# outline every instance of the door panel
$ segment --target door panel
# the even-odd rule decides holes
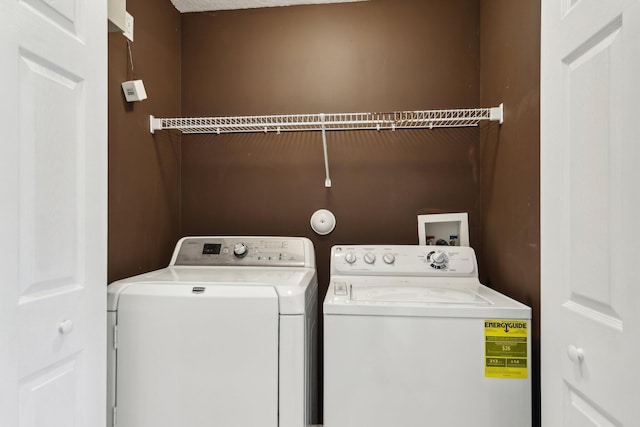
[[[618,427],[622,425],[611,419],[605,411],[568,384],[565,383],[564,404],[564,411],[567,416],[565,425],[572,427]]]
[[[570,294],[565,308],[576,308],[576,314],[585,315],[590,320],[608,319],[607,324],[622,327],[613,299],[620,293],[616,288],[620,284],[611,280],[612,266],[611,252],[617,243],[613,233],[616,210],[615,188],[621,184],[617,180],[614,172],[619,161],[616,156],[620,142],[615,132],[621,123],[616,119],[621,113],[621,104],[612,98],[616,80],[621,78],[622,56],[621,18],[617,16],[614,21],[563,59],[564,100],[563,113],[566,118],[563,139],[567,141],[567,160],[563,199],[567,202],[564,229],[568,231],[568,286]]]
[[[37,0],[23,0],[24,5],[31,8],[48,20],[50,25],[55,25],[76,36],[81,36],[81,30],[84,26],[85,21],[84,16],[84,1],[80,0],[59,0],[55,1]]]
[[[85,191],[80,161],[83,157],[80,140],[83,136],[80,111],[84,110],[82,91],[82,79],[31,53],[20,50],[19,96],[20,134],[19,140],[20,154],[19,190],[20,194],[20,272],[21,302],[26,302],[29,296],[48,294],[82,286],[84,281],[82,268],[85,249],[79,245],[84,242],[81,198]]]
[[[41,426],[56,427],[63,427],[76,425],[74,420],[75,414],[74,408],[78,398],[77,369],[79,354],[70,357],[22,379],[19,385],[19,394],[20,406],[19,411],[20,427],[37,427]]]
[[[542,358],[542,425],[557,426],[633,426],[640,417],[640,391],[637,386],[640,376],[635,366],[635,355],[640,349],[640,325],[637,263],[639,232],[636,224],[640,209],[640,194],[636,188],[640,178],[640,155],[637,142],[637,118],[640,112],[636,102],[640,94],[636,80],[640,64],[640,1],[542,0],[541,107],[541,282],[542,304],[541,318]]]
[[[106,3],[83,0],[22,0],[0,2],[0,83],[3,95],[0,101],[0,121],[3,130],[0,143],[0,286],[0,321],[8,327],[0,328],[0,409],[2,425],[72,427],[100,426],[105,424],[106,308],[107,119],[106,111],[107,33]]]

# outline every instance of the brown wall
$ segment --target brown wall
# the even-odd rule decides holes
[[[533,310],[533,345],[534,427],[540,423],[539,403],[540,305],[540,173],[539,140],[540,102],[540,1],[515,2],[511,0],[482,0],[481,5],[481,90],[480,103],[484,105],[505,104],[505,122],[501,127],[483,126],[480,133],[482,222],[481,227],[482,236],[480,250],[482,257],[480,265],[484,283],[531,306]]]
[[[479,103],[479,5],[477,0],[401,0],[189,14],[183,15],[183,115],[200,116],[336,112],[471,107]],[[328,137],[332,189],[325,189],[321,133],[310,133],[183,136],[183,234],[277,234],[310,236],[317,245],[322,297],[327,285],[329,246],[341,243],[417,243],[416,214],[433,208],[446,211],[470,211],[473,241],[478,242],[479,207],[478,130],[469,128],[453,130],[377,132],[329,132]],[[332,209],[337,219],[337,229],[327,237],[316,237],[309,226],[310,215],[318,208]]]
[[[481,279],[487,284],[534,307],[534,425],[539,425],[539,102],[539,39],[540,1],[516,2],[505,0],[380,0],[358,3],[231,11],[180,15],[168,1],[127,0],[127,8],[135,18],[135,41],[132,46],[136,78],[143,78],[150,99],[134,104],[125,103],[119,83],[132,78],[124,36],[109,34],[109,281],[166,266],[177,237],[195,234],[302,235],[315,241],[322,299],[327,288],[330,246],[342,243],[417,243],[417,213],[469,211],[471,244],[479,254]],[[171,131],[148,134],[148,114],[164,117],[400,110],[492,106],[505,102],[505,124],[500,127],[493,123],[476,128],[425,131],[335,132],[328,133],[332,188],[324,189],[324,169],[320,133],[207,135],[183,136]],[[330,208],[337,217],[336,231],[319,238],[309,229],[309,217],[318,208]]]
[[[369,2],[187,14],[182,17],[182,112],[185,117],[198,116],[377,111],[474,107],[479,105],[479,0],[381,0]],[[479,131],[475,128],[409,131],[329,132],[328,137],[332,189],[325,188],[321,133],[205,135],[183,136],[182,155],[182,234],[294,235],[312,238],[317,254],[320,299],[324,298],[328,282],[329,255],[332,244],[417,244],[417,213],[469,211],[472,245],[480,246]],[[321,207],[332,210],[338,223],[334,233],[318,238],[309,227],[310,214]]]
[[[109,227],[108,250],[108,281],[114,280],[166,266],[173,247],[180,234],[180,170],[181,156],[180,135],[168,132],[158,133],[154,138],[149,131],[149,115],[174,117],[181,114],[180,84],[181,80],[180,57],[181,42],[180,15],[169,1],[127,0],[127,9],[135,18],[134,41],[131,45],[134,69],[132,74],[125,36],[118,33],[109,33],[109,74],[108,83],[109,105]],[[133,78],[143,80],[149,98],[141,102],[127,103],[124,98],[120,83]]]

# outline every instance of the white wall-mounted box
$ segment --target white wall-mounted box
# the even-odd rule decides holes
[[[131,81],[128,81],[121,83],[126,101],[128,102],[141,101],[148,98],[147,97],[146,91],[142,80],[135,80]]]
[[[436,245],[469,246],[469,238],[468,213],[459,213],[435,214],[418,215],[418,236],[420,245]]]
[[[125,32],[126,28],[126,0],[108,0],[108,32]]]

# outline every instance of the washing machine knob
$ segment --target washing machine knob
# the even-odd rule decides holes
[[[349,252],[345,255],[345,259],[347,263],[352,264],[356,261],[356,256],[353,252]]]
[[[440,251],[435,251],[430,254],[431,267],[438,269],[442,269],[447,267],[447,264],[449,260],[447,255],[446,252]]]
[[[249,252],[248,248],[245,243],[236,243],[234,246],[233,252],[236,257],[240,258],[244,258]]]
[[[393,264],[395,261],[395,256],[391,253],[385,253],[383,256],[383,261],[387,264]]]
[[[375,254],[370,252],[367,252],[364,256],[365,263],[372,264],[375,262],[376,258]]]

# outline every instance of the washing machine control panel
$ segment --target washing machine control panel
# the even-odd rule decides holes
[[[278,266],[283,267],[287,266],[296,267],[308,266],[310,255],[314,253],[311,242],[304,238],[252,237],[189,237],[181,240],[175,250],[172,265],[197,266]]]
[[[351,246],[336,246],[332,248],[331,259],[331,273],[341,275],[383,275],[477,277],[477,263],[474,250],[469,247],[458,247],[399,245],[384,246],[380,245],[367,246],[361,245],[353,245]]]

